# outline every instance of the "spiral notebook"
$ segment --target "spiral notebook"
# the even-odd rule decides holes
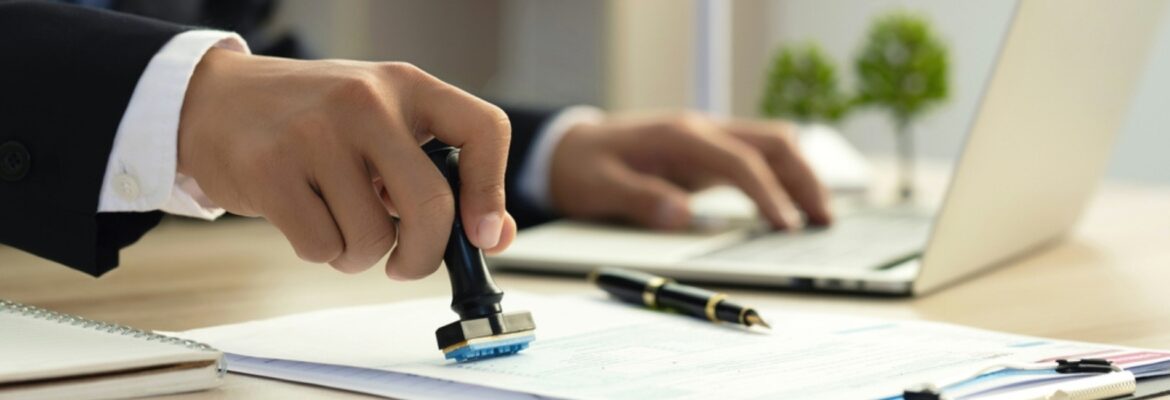
[[[222,353],[204,344],[161,335],[120,325],[95,321],[0,299],[0,399],[100,399],[137,397],[195,391],[214,387],[220,384],[225,370]]]

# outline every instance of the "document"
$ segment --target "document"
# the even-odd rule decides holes
[[[599,296],[543,296],[509,292],[504,301],[505,310],[531,310],[537,323],[536,342],[518,355],[462,364],[445,361],[434,340],[434,329],[456,319],[445,298],[328,310],[185,332],[179,335],[211,344],[230,354],[229,370],[388,396],[412,398],[524,398],[541,397],[593,399],[705,399],[717,396],[728,398],[877,398],[897,396],[909,385],[973,373],[973,369],[1000,362],[1033,362],[1065,357],[1106,357],[1120,360],[1136,373],[1156,374],[1170,372],[1170,353],[1113,346],[1042,339],[927,322],[887,320],[794,312],[786,310],[759,310],[776,329],[770,332],[743,329],[621,304]],[[969,385],[963,393],[974,395],[1003,385]],[[1034,374],[1024,377],[1007,377],[1016,385],[1036,378]]]

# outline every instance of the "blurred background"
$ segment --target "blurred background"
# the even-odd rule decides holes
[[[949,51],[950,91],[948,99],[916,122],[915,153],[926,159],[951,160],[958,154],[1016,4],[1014,0],[961,1],[957,0],[455,0],[286,0],[278,3],[270,31],[293,31],[312,56],[411,62],[449,82],[494,101],[520,105],[551,106],[591,104],[617,111],[698,107],[744,116],[758,117],[768,66],[781,44],[815,42],[838,66],[840,85],[847,89],[854,85],[853,62],[874,17],[895,10],[911,11],[926,18]],[[1123,131],[1119,134],[1109,174],[1112,179],[1170,183],[1165,153],[1170,147],[1170,75],[1156,72],[1170,70],[1170,28],[1161,31]],[[866,154],[880,156],[893,153],[894,137],[888,115],[875,110],[859,110],[848,115],[838,126],[845,137]]]

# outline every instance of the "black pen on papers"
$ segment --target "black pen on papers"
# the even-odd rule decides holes
[[[754,309],[740,305],[728,300],[725,294],[677,283],[670,279],[645,273],[614,268],[603,267],[592,272],[589,276],[590,281],[613,296],[623,301],[634,304],[641,304],[651,308],[667,309],[714,322],[726,322],[750,327],[758,325],[767,328],[771,328]]]

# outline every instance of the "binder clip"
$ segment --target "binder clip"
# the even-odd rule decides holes
[[[943,392],[942,387],[950,386],[974,379],[989,373],[1010,369],[1021,370],[1042,370],[1051,369],[1058,373],[1064,374],[1081,373],[1096,373],[1100,374],[1122,372],[1123,369],[1115,365],[1110,360],[1095,358],[1087,359],[1058,359],[1053,362],[1045,362],[1029,364],[1018,364],[1012,363],[988,366],[965,378],[941,384],[927,382],[905,388],[901,397],[905,400],[945,400],[949,399]]]
[[[1111,361],[1104,359],[1074,359],[1070,360],[1062,359],[1058,359],[1055,371],[1059,373],[1102,373],[1119,372],[1120,368],[1113,365]]]
[[[943,400],[941,389],[934,385],[929,383],[925,383],[910,387],[904,390],[902,397],[905,400]]]

